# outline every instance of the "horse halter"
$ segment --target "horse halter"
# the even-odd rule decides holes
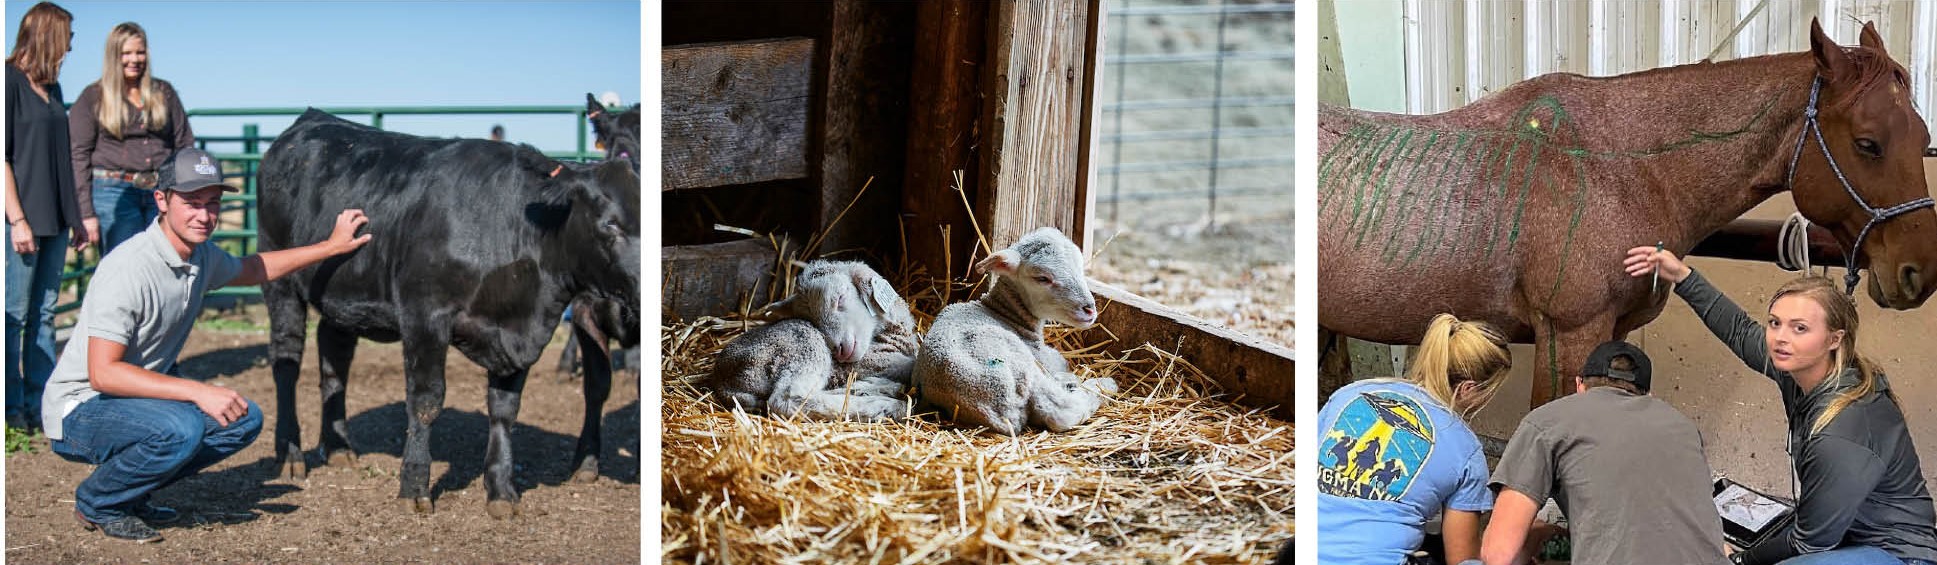
[[[1862,245],[1870,231],[1879,223],[1921,208],[1937,205],[1937,201],[1927,196],[1885,208],[1873,207],[1856,191],[1840,169],[1829,150],[1821,132],[1819,120],[1819,95],[1822,79],[1820,74],[1813,79],[1808,105],[1804,114],[1805,120],[1804,131],[1798,138],[1785,182],[1786,186],[1793,191],[1793,181],[1805,139],[1813,135],[1824,158],[1842,186],[1852,198],[1870,217],[1860,232],[1852,246],[1845,255],[1845,273],[1846,294],[1852,294],[1859,280],[1857,261]]]

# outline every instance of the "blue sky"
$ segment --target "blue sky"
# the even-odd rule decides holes
[[[214,2],[56,2],[75,16],[73,49],[62,68],[61,83],[70,104],[84,87],[99,79],[107,32],[118,23],[132,20],[148,30],[152,73],[175,84],[187,108],[407,105],[583,105],[587,93],[615,92],[628,106],[641,100],[641,3],[632,0],[576,2]],[[385,116],[385,129],[435,136],[486,137],[491,124],[504,124],[510,140],[561,151],[576,148],[575,126],[569,116],[468,115],[449,117]],[[259,123],[264,134],[282,130],[294,117],[196,117],[191,120],[198,136],[240,135],[243,122]],[[22,14],[36,2],[7,0],[5,46],[11,53]],[[214,151],[236,151],[236,145],[211,145]]]

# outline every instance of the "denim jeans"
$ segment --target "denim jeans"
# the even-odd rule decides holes
[[[1900,559],[1879,548],[1868,546],[1845,546],[1833,550],[1797,556],[1781,561],[1779,565],[1903,565],[1907,562]]]
[[[9,418],[25,418],[31,426],[38,427],[42,392],[57,360],[53,322],[53,308],[57,299],[60,274],[64,267],[69,239],[68,232],[62,231],[60,235],[35,238],[36,252],[29,255],[18,254],[12,249],[11,240],[7,242],[5,274],[6,294],[5,351],[6,413]]]
[[[90,521],[101,523],[130,514],[136,505],[145,502],[152,492],[191,475],[248,447],[257,437],[262,427],[263,417],[255,402],[248,400],[248,413],[225,428],[191,402],[99,395],[78,405],[62,420],[62,439],[51,443],[54,452],[71,461],[94,464],[98,468],[76,488],[76,509]]]
[[[95,178],[92,182],[94,206],[99,223],[99,231],[102,239],[101,252],[103,256],[121,243],[145,230],[158,217],[158,210],[154,201],[152,190],[136,188],[133,183],[119,179]]]

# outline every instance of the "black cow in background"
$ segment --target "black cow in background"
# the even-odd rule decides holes
[[[640,141],[640,128],[641,110],[639,104],[635,104],[623,111],[615,114],[607,109],[588,92],[587,96],[588,118],[593,127],[598,143],[603,146],[609,159],[616,158],[629,161],[636,172],[641,168]]]
[[[264,156],[260,171],[260,247],[267,252],[314,240],[331,228],[323,211],[357,207],[368,213],[373,241],[355,253],[333,259],[263,286],[272,326],[270,352],[277,389],[276,451],[284,477],[307,476],[294,395],[304,348],[308,307],[316,308],[323,414],[320,449],[331,464],[354,461],[345,423],[344,385],[358,337],[403,344],[408,422],[398,496],[421,513],[431,513],[429,430],[444,406],[446,347],[454,347],[489,372],[486,481],[489,514],[502,519],[519,511],[510,438],[527,372],[549,341],[568,302],[586,295],[635,309],[640,299],[640,188],[638,171],[622,163],[580,164],[554,161],[528,146],[472,139],[433,139],[377,130],[311,108],[284,132]]]
[[[572,304],[571,330],[558,362],[557,372],[569,376],[583,371],[582,389],[586,403],[585,419],[573,461],[573,481],[592,481],[598,477],[598,457],[602,445],[600,420],[604,403],[609,397],[614,355],[607,339],[617,339],[620,348],[631,352],[630,357],[636,365],[640,321],[637,307],[618,304],[588,295],[576,298]],[[629,163],[637,173],[640,169],[639,145],[640,107],[637,103],[622,113],[613,114],[588,93],[587,98],[587,116],[608,159]]]

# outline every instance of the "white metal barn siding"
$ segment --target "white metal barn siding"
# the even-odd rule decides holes
[[[1715,52],[1715,61],[1808,49],[1810,18],[1821,16],[1826,32],[1841,44],[1855,45],[1864,21],[1875,21],[1893,58],[1910,70],[1916,106],[1932,130],[1937,130],[1937,14],[1937,0],[1664,0],[1658,3],[1623,0],[1403,0],[1406,100],[1409,113],[1426,114],[1455,108],[1518,81],[1554,71],[1603,76],[1696,62]],[[1765,3],[1727,46],[1720,46],[1736,25]]]

